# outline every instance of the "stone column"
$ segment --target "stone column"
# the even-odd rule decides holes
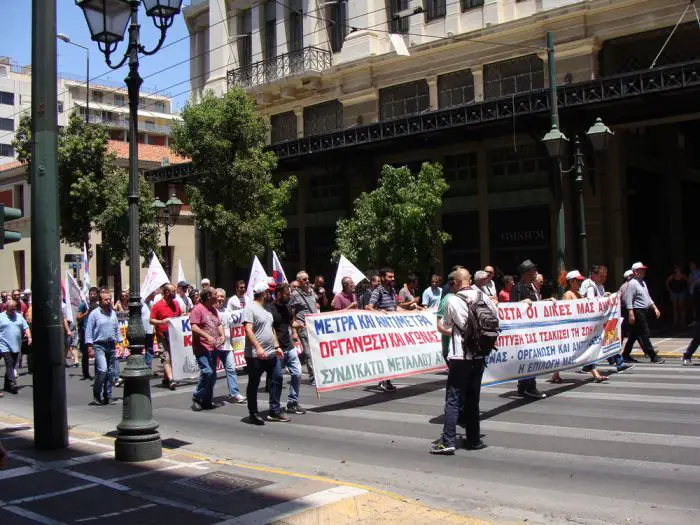
[[[295,107],[293,111],[294,111],[297,121],[297,138],[304,138],[304,128],[303,107]]]
[[[484,102],[484,94],[483,71],[483,65],[471,67],[472,76],[473,74],[474,90],[474,96],[475,102]]]
[[[221,95],[225,91],[226,69],[229,52],[227,44],[227,26],[225,20],[225,12],[223,8],[219,8],[211,4],[208,12],[209,16],[209,54],[209,72],[206,81],[205,89],[213,89],[216,94]]]
[[[438,80],[436,75],[431,75],[426,78],[428,84],[429,92],[430,110],[437,110],[439,107],[438,92]]]

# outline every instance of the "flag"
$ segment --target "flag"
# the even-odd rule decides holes
[[[70,271],[66,271],[64,283],[65,281],[66,316],[68,320],[76,323],[78,311],[81,302],[87,302],[77,282],[73,277]]]
[[[288,282],[284,271],[280,261],[276,253],[273,250],[273,272],[272,277],[276,283],[284,283]]]
[[[178,259],[178,276],[177,281],[178,283],[184,281],[186,282],[184,271],[182,264],[181,259]]]
[[[341,256],[338,264],[338,268],[333,288],[333,293],[338,295],[342,290],[342,286],[341,282],[344,277],[348,277],[352,278],[355,284],[360,282],[367,277],[348,260],[342,255]]]
[[[144,300],[154,291],[161,287],[162,285],[170,282],[161,264],[154,253],[153,254],[148,271],[141,289],[141,299]]]
[[[88,289],[92,286],[89,273],[89,261],[85,242],[83,245],[83,258],[82,262],[83,268],[83,276],[82,280],[84,289]]]
[[[246,296],[252,303],[253,299],[253,288],[256,283],[261,280],[270,280],[266,273],[264,269],[256,255],[254,258],[248,283],[246,292]]]

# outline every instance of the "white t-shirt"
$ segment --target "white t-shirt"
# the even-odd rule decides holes
[[[187,313],[192,310],[193,304],[190,298],[186,296],[184,299],[178,294],[177,294],[175,299],[179,305],[183,315]]]
[[[225,340],[223,345],[219,350],[232,350],[231,339],[231,315],[227,309],[218,310],[220,320],[222,324],[225,336]]]
[[[596,285],[590,278],[583,281],[580,288],[579,292],[582,297],[591,298],[600,297],[604,297],[605,293],[605,288],[601,285]]]
[[[246,297],[244,295],[242,301],[236,294],[228,300],[227,305],[227,310],[231,311],[243,309],[245,306]]]
[[[445,313],[442,319],[442,323],[445,328],[452,331],[452,336],[447,359],[465,359],[464,353],[462,347],[462,334],[469,315],[469,310],[467,305],[463,299],[457,296],[458,295],[464,297],[471,302],[476,300],[478,296],[478,291],[471,289],[459,291],[457,295],[452,295],[447,300],[445,307]],[[496,305],[486,297],[481,297],[486,305],[497,315]],[[474,359],[471,354],[467,352],[466,359]]]
[[[154,331],[154,326],[150,322],[150,307],[145,301],[142,305],[142,312],[141,310],[142,318],[142,322],[144,330],[147,335],[153,335]]]

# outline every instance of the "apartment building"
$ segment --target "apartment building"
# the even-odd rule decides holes
[[[556,203],[554,193],[556,177],[564,176],[566,263],[570,268],[579,259],[576,198],[572,172],[574,137],[582,137],[585,163],[583,188],[590,262],[608,264],[615,281],[633,259],[649,262],[662,278],[670,264],[699,257],[700,236],[694,226],[693,203],[700,191],[700,156],[692,145],[699,137],[700,31],[693,5],[686,0],[272,0],[256,2],[239,0],[193,0],[184,12],[190,34],[191,86],[195,95],[209,88],[220,94],[235,85],[246,89],[271,125],[270,147],[280,158],[277,176],[297,175],[300,184],[289,212],[285,244],[288,273],[304,267],[312,273],[332,273],[331,257],[337,220],[350,214],[357,195],[374,187],[382,164],[417,166],[427,160],[442,162],[450,188],[439,221],[453,239],[438,253],[442,272],[457,262],[474,269],[490,262],[506,273],[514,272],[518,261],[532,257],[550,276],[555,266]],[[557,92],[562,129],[573,146],[562,161],[563,176],[540,140],[549,129],[548,58],[544,35],[554,33]],[[593,154],[584,134],[599,116],[615,133],[605,154]],[[196,177],[194,170],[164,168],[151,175],[161,180],[186,182],[185,175]],[[397,54],[404,43],[408,56]]]

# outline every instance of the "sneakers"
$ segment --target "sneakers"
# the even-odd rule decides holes
[[[641,362],[634,358],[630,357],[623,357],[623,359],[624,363],[633,364],[635,364]]]
[[[193,400],[193,402],[191,406],[192,411],[197,412],[202,411],[203,409],[203,407],[198,400]]]
[[[93,402],[90,404],[93,405],[99,406],[103,405],[102,399],[100,397],[96,396],[93,397]]]
[[[616,369],[618,373],[623,373],[632,369],[637,365],[634,364],[624,363],[624,364],[617,367]]]
[[[653,358],[650,361],[651,364],[661,364],[665,363],[665,359],[660,358],[657,356]]]
[[[288,413],[293,414],[305,414],[306,410],[299,404],[297,403],[287,404],[285,411]]]
[[[689,358],[683,357],[682,364],[684,366],[693,366],[693,364],[691,358]]]
[[[429,451],[431,454],[438,455],[455,455],[455,446],[448,446],[444,444],[441,440],[437,440],[431,444]]]
[[[121,387],[123,386],[124,382],[122,378],[118,378],[114,383],[113,386],[116,387]]]
[[[267,421],[276,422],[290,422],[291,420],[292,419],[285,415],[280,411],[280,412],[276,413],[270,412],[267,417]]]
[[[232,404],[242,404],[246,403],[247,399],[246,397],[240,394],[236,395],[238,396],[230,396],[228,397],[228,401]]]
[[[535,388],[527,390],[526,390],[520,393],[525,397],[528,397],[534,399],[545,399],[548,395],[544,393]]]
[[[484,449],[488,447],[482,440],[477,441],[479,442],[473,443],[469,443],[464,447],[468,450],[473,451],[481,450]]]
[[[223,403],[214,401],[207,404],[201,404],[202,409],[205,410],[212,410],[214,409],[223,407],[224,405]]]
[[[381,390],[385,392],[393,392],[397,390],[397,389],[392,383],[389,379],[384,381],[380,381],[378,387]]]

